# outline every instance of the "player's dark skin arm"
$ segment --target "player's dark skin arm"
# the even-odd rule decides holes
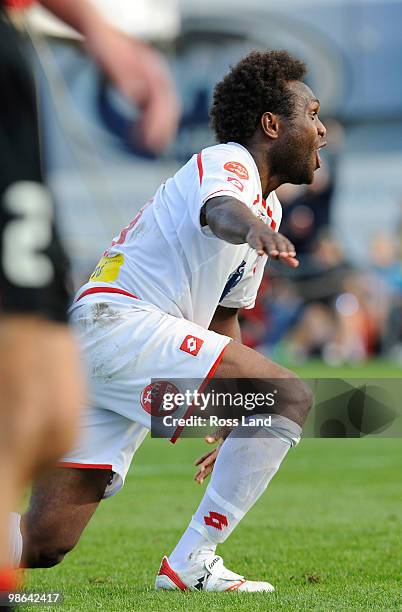
[[[287,238],[273,230],[261,220],[255,216],[251,210],[242,202],[230,196],[220,196],[208,200],[201,210],[201,225],[208,225],[213,233],[219,238],[233,244],[242,244],[247,243],[261,255],[266,254],[279,259],[291,267],[295,268],[299,265],[294,246]]]
[[[228,336],[241,343],[241,332],[238,317],[238,308],[227,308],[222,306],[218,306],[209,327],[209,329],[217,333]]]

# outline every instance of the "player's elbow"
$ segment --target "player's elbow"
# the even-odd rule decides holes
[[[203,208],[203,216],[205,223],[216,236],[225,240],[231,232],[233,224],[233,211],[231,215],[230,212],[233,208],[233,198],[223,197],[214,197],[207,201]]]

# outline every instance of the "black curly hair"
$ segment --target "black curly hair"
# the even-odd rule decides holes
[[[286,84],[290,81],[301,81],[307,72],[305,63],[295,58],[286,51],[282,50],[272,50],[263,52],[253,51],[240,61],[215,87],[212,105],[210,110],[211,126],[215,132],[218,142],[223,143],[231,141],[246,144],[255,132],[263,113],[268,111],[288,118],[292,117],[294,110],[294,96]]]

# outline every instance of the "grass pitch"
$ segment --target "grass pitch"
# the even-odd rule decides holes
[[[147,440],[137,454],[123,490],[114,498],[103,502],[76,549],[55,569],[30,571],[27,588],[37,591],[61,591],[65,599],[59,610],[155,611],[266,610],[402,610],[402,515],[402,445],[400,439],[365,439],[357,440],[305,440],[289,454],[266,492],[228,541],[218,549],[228,567],[253,579],[265,579],[277,586],[274,594],[155,593],[153,583],[162,555],[169,554],[187,524],[205,488],[193,482],[193,460],[205,450],[202,440],[182,440],[174,447],[166,441]],[[400,375],[400,370],[379,364],[366,370],[340,371],[339,376],[376,377]],[[305,377],[338,375],[334,368],[329,372],[317,364],[300,372]],[[43,606],[23,606],[25,610],[37,610]]]

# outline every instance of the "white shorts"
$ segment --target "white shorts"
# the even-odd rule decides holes
[[[71,321],[77,333],[86,363],[89,383],[89,406],[82,414],[78,445],[60,461],[61,467],[108,469],[114,472],[113,480],[107,488],[104,497],[112,496],[122,487],[136,449],[140,446],[151,427],[151,411],[149,398],[155,381],[168,381],[172,379],[194,379],[205,380],[212,376],[223,355],[224,350],[231,338],[205,329],[192,322],[166,314],[151,304],[122,295],[100,293],[86,297],[72,306]],[[176,430],[172,437],[173,442],[180,432]]]

